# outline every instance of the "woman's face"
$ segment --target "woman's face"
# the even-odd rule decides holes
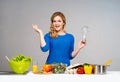
[[[53,26],[57,32],[64,30],[63,29],[64,22],[63,21],[61,17],[60,16],[56,16],[55,18],[54,16],[53,22]]]

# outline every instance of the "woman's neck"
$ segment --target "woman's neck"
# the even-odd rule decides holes
[[[58,33],[57,31],[58,35],[63,35],[67,34],[63,31],[59,31]]]

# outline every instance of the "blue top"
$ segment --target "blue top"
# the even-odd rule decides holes
[[[49,33],[46,33],[44,37],[45,41],[46,41],[46,45],[44,47],[40,47],[43,52],[47,52],[49,49],[49,53],[46,63],[50,64],[55,63],[63,63],[68,65],[69,66],[70,65],[70,61],[73,57],[72,56],[72,52],[74,49],[74,36],[71,34],[67,33],[64,35],[58,35],[58,38],[51,38]]]

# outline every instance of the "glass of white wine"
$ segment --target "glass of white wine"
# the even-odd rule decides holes
[[[88,26],[83,26],[82,29],[82,42],[85,43],[86,42],[86,38],[88,31]]]

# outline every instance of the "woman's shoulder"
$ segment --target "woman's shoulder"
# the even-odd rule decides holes
[[[66,35],[73,37],[74,37],[74,35],[70,33],[66,33]]]
[[[66,33],[67,36],[73,38],[74,38],[74,35],[70,33]]]
[[[45,37],[50,37],[50,33],[49,32],[45,34]]]

